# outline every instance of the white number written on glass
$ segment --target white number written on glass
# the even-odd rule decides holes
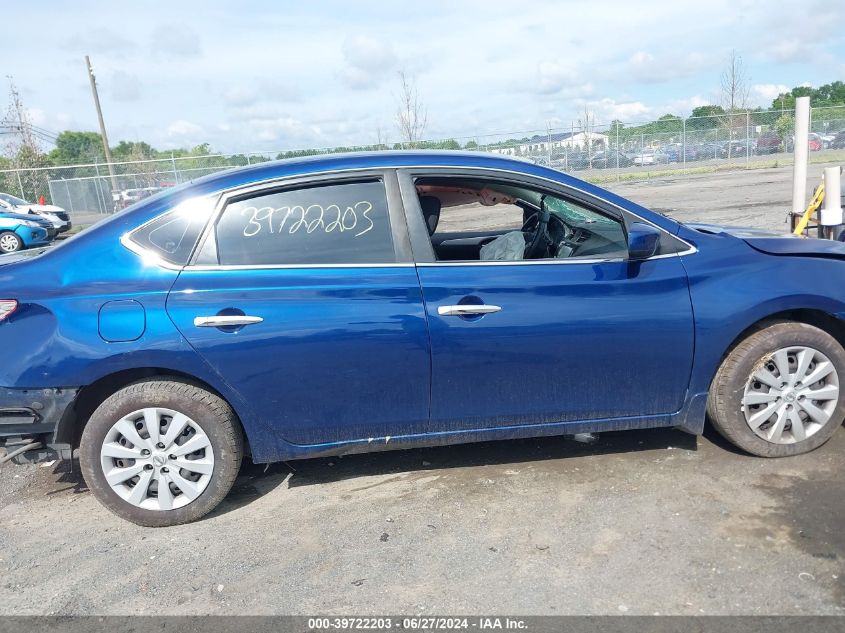
[[[241,216],[247,217],[247,222],[243,230],[244,237],[252,237],[260,234],[265,230],[272,234],[311,234],[315,233],[350,232],[352,237],[359,237],[374,229],[374,222],[370,215],[374,207],[367,201],[360,201],[343,209],[337,203],[324,206],[319,204],[286,206],[277,208],[252,206],[241,209]]]

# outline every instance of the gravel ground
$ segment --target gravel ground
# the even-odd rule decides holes
[[[319,613],[718,614],[841,614],[845,608],[845,431],[812,455],[770,461],[738,454],[716,437],[695,438],[672,430],[605,433],[595,445],[583,445],[559,438],[491,443],[303,461],[267,467],[246,465],[232,493],[216,512],[196,524],[165,529],[140,528],[115,518],[93,500],[74,465],[0,466],[0,614],[312,614]],[[790,195],[789,168],[618,184],[611,189],[683,219],[783,228]],[[815,184],[821,167],[812,166],[810,182]]]
[[[143,529],[115,518],[93,500],[77,472],[63,467],[5,466],[0,472],[0,614],[281,614],[348,613],[687,614],[839,614],[845,607],[845,533],[842,529],[845,510],[845,432],[811,455],[770,461],[738,454],[715,438],[695,438],[676,431],[657,430],[606,434],[593,446],[557,439],[503,442],[311,460],[265,467],[246,466],[231,495],[215,513],[195,524],[165,529]]]
[[[791,207],[792,195],[792,166],[775,168],[756,169],[660,178],[649,180],[602,184],[601,186],[644,206],[669,215],[681,221],[689,221],[746,226],[788,232],[787,214]],[[808,198],[820,181],[824,167],[836,164],[809,164],[807,184]]]

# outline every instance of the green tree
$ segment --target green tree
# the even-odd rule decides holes
[[[781,138],[784,139],[791,135],[794,129],[794,117],[790,114],[785,114],[776,120],[774,126],[776,131]]]
[[[136,142],[120,141],[117,146],[111,148],[112,157],[115,162],[134,160],[140,160],[151,159],[157,157],[157,152],[147,142]]]
[[[52,165],[65,165],[89,163],[94,161],[105,162],[104,153],[101,134],[94,132],[63,131],[57,137],[56,146],[48,155],[48,159]]]
[[[811,106],[819,107],[824,106],[838,106],[845,105],[845,82],[839,81],[835,81],[831,83],[823,85],[818,88],[814,88],[807,86],[798,86],[785,93],[782,93],[775,98],[772,103],[772,109],[793,110],[795,106],[795,100],[797,97],[806,96],[810,97],[810,102]]]
[[[725,111],[723,107],[719,105],[702,105],[693,109],[691,113],[691,118],[698,117],[711,117],[725,114]]]

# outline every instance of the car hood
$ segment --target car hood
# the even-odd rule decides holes
[[[63,212],[64,209],[55,205],[46,205],[36,204],[27,204],[24,208],[23,204],[20,208],[24,209],[29,209],[36,212],[45,212],[50,213]]]
[[[783,233],[748,227],[708,224],[692,223],[685,226],[701,232],[715,234],[724,233],[743,240],[754,249],[772,255],[788,255],[826,257],[845,259],[845,243],[834,240],[801,237],[788,233]]]
[[[0,212],[0,218],[6,218],[18,221],[29,221],[45,227],[51,226],[50,222],[44,218],[34,215],[17,213],[5,212]]]

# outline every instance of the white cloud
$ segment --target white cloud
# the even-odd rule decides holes
[[[785,84],[752,84],[751,89],[754,96],[754,101],[763,105],[769,105],[774,98],[783,93],[789,92],[790,89]]]
[[[345,39],[342,46],[342,53],[345,64],[339,74],[346,84],[353,89],[365,89],[374,87],[383,81],[390,71],[396,67],[397,60],[391,45],[387,42],[363,35],[360,35]]]
[[[665,83],[681,77],[686,77],[694,74],[712,65],[714,61],[710,56],[694,51],[681,53],[673,50],[657,56],[649,52],[640,50],[632,54],[622,66],[621,71],[644,83]]]
[[[650,117],[653,113],[653,109],[640,101],[618,102],[610,97],[606,97],[596,101],[591,101],[587,103],[587,107],[595,116],[597,122],[609,122],[615,119],[626,121],[641,121]]]
[[[167,126],[166,133],[170,147],[185,146],[192,146],[207,142],[207,136],[203,127],[195,123],[182,119],[174,121]]]

